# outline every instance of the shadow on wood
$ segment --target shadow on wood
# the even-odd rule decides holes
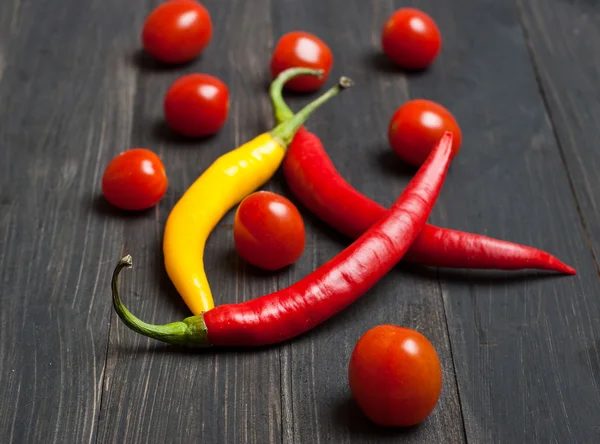
[[[183,147],[190,147],[199,148],[204,143],[206,143],[214,139],[217,134],[204,137],[188,137],[178,133],[169,126],[163,118],[157,120],[152,124],[151,131],[154,138],[159,141],[174,145],[169,147],[171,150],[180,146]]]
[[[130,211],[120,209],[110,204],[100,193],[92,196],[89,202],[89,207],[93,212],[103,216],[111,217],[123,220],[134,219],[140,219],[148,216],[153,212],[153,208],[146,209],[146,210]]]
[[[368,419],[358,406],[352,397],[349,394],[348,397],[340,401],[333,408],[333,417],[336,425],[343,429],[351,432],[353,436],[361,436],[386,441],[389,439],[395,442],[406,439],[410,436],[421,432],[424,428],[422,424],[410,427],[388,427],[380,426]]]
[[[374,52],[370,51],[366,53],[364,57],[366,65],[373,67],[376,71],[386,73],[395,74],[399,74],[403,72],[400,68],[393,64],[381,50]]]
[[[119,344],[119,351],[122,353],[143,358],[148,354],[157,355],[179,355],[183,356],[192,355],[205,356],[211,359],[219,355],[233,354],[234,355],[249,355],[281,347],[283,343],[262,346],[250,347],[237,347],[233,346],[229,347],[214,346],[205,348],[195,348],[172,344],[165,343],[151,339],[147,347],[141,346],[136,346],[132,344]]]
[[[391,61],[388,58],[380,49],[376,52],[370,51],[365,54],[365,64],[373,67],[378,72],[394,74],[405,74],[413,76],[418,76],[423,75],[428,72],[428,68],[422,69],[415,69],[413,70],[396,65]]]
[[[552,279],[566,279],[575,277],[555,273],[551,271],[529,270],[508,271],[498,270],[456,269],[444,269],[430,268],[416,264],[406,262],[402,264],[402,270],[409,274],[421,277],[426,277],[434,280],[438,278],[444,281],[456,283],[463,282],[466,284],[484,284],[496,286],[504,286],[512,284],[520,284],[524,282],[531,282]]]
[[[132,64],[142,72],[176,72],[201,60],[202,55],[192,61],[180,64],[168,64],[160,61],[154,58],[140,48],[135,50],[129,57]]]
[[[153,284],[159,287],[161,294],[166,295],[165,300],[169,301],[175,311],[181,314],[182,319],[191,315],[190,311],[169,277],[164,264],[164,256],[162,244],[162,235],[160,239],[155,241],[155,246],[154,250],[156,251],[155,266],[155,273],[152,274]]]
[[[406,177],[411,179],[419,169],[404,162],[394,153],[389,145],[386,145],[383,149],[378,152],[376,157],[378,165],[384,175],[391,175],[395,177]]]
[[[229,249],[219,252],[216,258],[220,267],[229,270],[230,273],[235,274],[238,270],[247,277],[258,280],[266,280],[282,276],[286,276],[289,271],[295,264],[292,264],[276,271],[271,271],[260,268],[244,260],[238,253],[233,245]],[[240,263],[242,268],[238,268]]]

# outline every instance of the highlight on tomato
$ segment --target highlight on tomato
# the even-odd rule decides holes
[[[177,133],[190,137],[203,137],[215,134],[226,124],[230,104],[228,86],[218,78],[207,74],[199,73],[194,73],[181,77],[172,83],[166,94],[163,106],[164,114],[167,124]]]
[[[325,42],[315,35],[311,33],[302,31],[292,31],[282,36],[278,41],[273,52],[270,64],[271,73],[274,78],[283,71],[289,68],[298,67],[316,69],[322,69],[323,75],[319,77],[311,76],[299,76],[289,81],[285,84],[285,88],[299,92],[313,92],[319,89],[325,83],[333,65],[333,55],[331,50]]]
[[[414,8],[401,8],[394,12],[386,21],[382,29],[381,40],[383,51],[390,60],[401,67],[414,70],[421,70],[426,68],[435,60],[441,49],[442,40],[440,31],[435,21],[424,11]]]
[[[234,221],[234,241],[237,252],[244,260],[253,265],[266,270],[274,271],[290,265],[299,259],[305,248],[305,229],[302,217],[294,204],[286,198],[278,194],[267,191],[259,191],[249,195],[243,199],[236,211]]]
[[[116,207],[125,210],[143,210],[154,206],[162,199],[168,187],[168,180],[163,163],[155,153],[145,148],[133,148],[118,155],[111,160],[104,171],[102,179],[102,191],[106,200]]]
[[[209,12],[203,5],[193,0],[170,0],[156,7],[148,16],[145,21],[142,32],[142,43],[146,52],[156,59],[166,63],[175,64],[189,62],[198,56],[208,45],[212,37],[213,27]]]
[[[396,110],[390,120],[388,128],[388,141],[395,154],[408,164],[418,167],[422,165],[445,131],[449,131],[453,133],[452,151],[452,158],[456,157],[460,151],[462,140],[462,134],[459,126],[453,114],[446,108],[440,104],[433,101],[422,99],[415,99],[405,103]]]
[[[349,384],[352,396],[365,415],[376,424],[383,426],[411,426],[423,422],[435,408],[442,390],[442,369],[436,350],[427,338],[415,330],[393,325],[379,325],[367,331],[356,344],[349,363]]]

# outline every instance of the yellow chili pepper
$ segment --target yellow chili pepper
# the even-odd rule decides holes
[[[312,102],[291,118],[283,122],[270,131],[256,137],[252,140],[218,158],[187,190],[171,211],[166,224],[163,242],[164,259],[167,273],[178,291],[193,314],[197,315],[214,307],[213,299],[204,269],[203,259],[205,244],[210,234],[216,225],[230,209],[269,180],[277,170],[283,160],[287,147],[291,142],[296,132],[314,110],[342,90],[352,85],[352,80],[342,76],[337,85]],[[321,75],[322,71],[303,68],[292,68],[281,73],[274,82],[284,82],[299,75]]]

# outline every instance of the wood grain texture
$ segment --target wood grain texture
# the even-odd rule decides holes
[[[120,53],[128,8],[114,0],[82,2],[66,0],[57,9],[48,2],[7,1],[0,4],[0,144],[2,148],[0,167],[0,381],[0,443],[32,443],[94,442],[101,401],[101,383],[104,373],[110,306],[105,298],[114,252],[119,250],[121,223],[97,209],[101,168],[113,154],[114,145],[127,145],[130,133],[132,103],[130,93],[135,79],[124,68]],[[109,12],[119,8],[119,18]]]
[[[399,267],[383,279],[357,302],[319,327],[286,345],[282,353],[283,395],[287,422],[291,428],[286,442],[302,443],[439,442],[456,443],[465,442],[440,289],[437,280],[412,274]],[[390,205],[400,194],[412,176],[390,153],[386,139],[387,123],[394,110],[406,99],[407,81],[403,74],[382,71],[378,43],[379,31],[384,20],[393,11],[391,2],[382,1],[370,2],[369,6],[360,1],[299,1],[285,0],[277,3],[273,20],[276,39],[290,30],[301,29],[315,33],[331,47],[335,60],[329,84],[341,75],[349,75],[357,84],[323,109],[306,126],[319,136],[339,171],[352,185],[383,204]],[[381,323],[390,323],[414,328],[426,335],[438,350],[444,373],[444,384],[441,398],[431,417],[422,425],[406,430],[382,429],[371,424],[353,402],[349,391],[347,375],[349,358],[356,342],[367,330]],[[309,221],[307,249],[303,258],[292,269],[287,279],[280,279],[281,286],[290,285],[329,260],[349,244],[350,240],[336,234],[324,224],[306,216]],[[285,187],[286,195],[296,202]]]
[[[600,37],[600,4],[592,1],[559,1],[551,0],[547,2],[533,1],[529,2],[517,1],[520,11],[530,50],[549,110],[550,118],[559,141],[590,240],[597,259],[600,245],[600,208],[598,204],[597,191],[600,186],[600,153],[595,139],[600,133],[600,94],[596,85],[600,74],[598,44]]]
[[[269,46],[271,41],[270,2],[266,0],[253,1],[231,0],[225,3],[216,0],[203,2],[212,15],[215,37],[200,59],[184,67],[162,68],[140,53],[134,55],[135,69],[141,71],[136,94],[135,121],[132,144],[153,149],[162,157],[170,180],[169,190],[156,209],[128,222],[124,232],[125,251],[133,255],[134,267],[123,274],[122,287],[124,301],[133,312],[148,322],[168,323],[190,315],[164,271],[162,252],[162,234],[169,211],[187,188],[217,157],[261,133],[273,124],[266,88],[265,66],[268,66]],[[252,351],[225,351],[187,352],[141,337],[127,328],[115,317],[112,324],[103,407],[100,422],[99,442],[130,443],[147,442],[260,443],[281,442],[281,410],[279,353],[277,348]],[[230,88],[231,107],[227,124],[217,135],[202,141],[187,141],[177,136],[164,125],[162,102],[166,90],[174,79],[188,72],[205,72],[221,78]],[[266,273],[256,273],[239,260],[233,249],[232,228],[233,210],[219,224],[209,238],[205,252],[205,266],[216,304],[246,300],[276,290],[277,278]]]
[[[598,44],[600,37],[600,3],[587,1],[570,1],[528,2],[516,1],[525,31],[529,50],[549,113],[552,126],[559,143],[585,229],[588,242],[594,253],[597,269],[600,244],[600,211],[598,207],[597,191],[599,187],[600,155],[595,138],[600,135],[600,97],[597,86],[597,80],[600,76]],[[585,384],[580,389],[587,392],[585,397],[578,399],[578,415],[568,412],[569,429],[575,436],[579,436],[578,427],[585,429],[580,440],[598,441],[600,437],[600,427],[597,420],[600,397],[600,330],[598,323],[600,310],[597,305],[597,289],[589,289],[588,297],[579,300],[582,319],[581,323],[571,322],[581,340],[577,352],[579,372],[569,371],[573,379],[578,378],[583,372]]]
[[[600,314],[599,286],[596,272],[579,219],[565,170],[536,82],[514,4],[510,2],[477,2],[466,0],[440,3],[432,0],[414,3],[430,11],[439,24],[445,37],[445,49],[432,70],[433,75],[417,77],[409,83],[411,97],[423,96],[443,103],[455,113],[463,130],[464,142],[461,154],[453,164],[435,212],[435,219],[445,226],[472,231],[531,245],[548,250],[578,269],[577,277],[556,277],[539,273],[489,273],[440,271],[461,402],[469,443],[578,443],[599,441],[598,416],[598,321]],[[540,9],[547,10],[552,6],[538,2]]]

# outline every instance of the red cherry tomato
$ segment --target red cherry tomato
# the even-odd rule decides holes
[[[449,131],[453,133],[452,154],[452,159],[459,153],[462,140],[461,130],[453,115],[443,106],[432,101],[421,99],[415,99],[404,104],[395,111],[389,123],[388,132],[388,139],[391,147],[396,154],[406,162],[414,166],[421,166],[431,151],[445,132]]]
[[[368,418],[380,426],[411,426],[422,422],[433,410],[441,393],[442,383],[442,368],[437,354],[431,343],[420,333],[411,329],[390,325],[380,325],[366,332],[356,344],[349,363],[349,384],[352,395],[358,405]]]
[[[229,92],[227,86],[218,78],[205,74],[196,73],[181,77],[172,84],[166,94],[164,102],[164,113],[168,125],[178,133],[191,137],[202,137],[217,133],[226,122],[229,109]]]
[[[163,163],[157,155],[151,151],[143,148],[133,148],[118,155],[110,161],[105,170],[102,180],[102,191],[107,201],[118,208],[126,210],[141,210],[149,208],[158,203],[164,195],[168,186],[168,181]]]
[[[391,15],[384,25],[382,32],[382,47],[384,52],[390,60],[404,68],[418,70],[423,69],[430,65],[439,53],[441,46],[441,34],[435,22],[429,15],[422,11],[414,8],[401,8]]]
[[[287,82],[284,86],[288,89],[300,92],[310,92],[318,90],[325,82],[331,70],[333,62],[333,56],[329,47],[320,39],[311,33],[298,31],[294,31],[288,33],[281,37],[276,46],[272,55],[270,66],[272,76],[275,77],[284,70],[295,67],[301,67],[315,69],[322,69],[324,74],[320,77],[310,76],[299,76]]]
[[[247,196],[239,205],[234,218],[234,242],[239,255],[246,261],[258,267],[272,271],[282,268],[295,262],[301,255],[305,246],[305,230],[302,218],[299,212],[292,202],[280,195],[266,191],[260,191]]]
[[[190,61],[199,55],[205,48],[211,40],[213,30],[210,15],[206,8],[196,1],[190,0],[171,0],[156,7],[146,19],[142,33],[142,44],[147,53],[159,60],[166,63],[181,63]]]

